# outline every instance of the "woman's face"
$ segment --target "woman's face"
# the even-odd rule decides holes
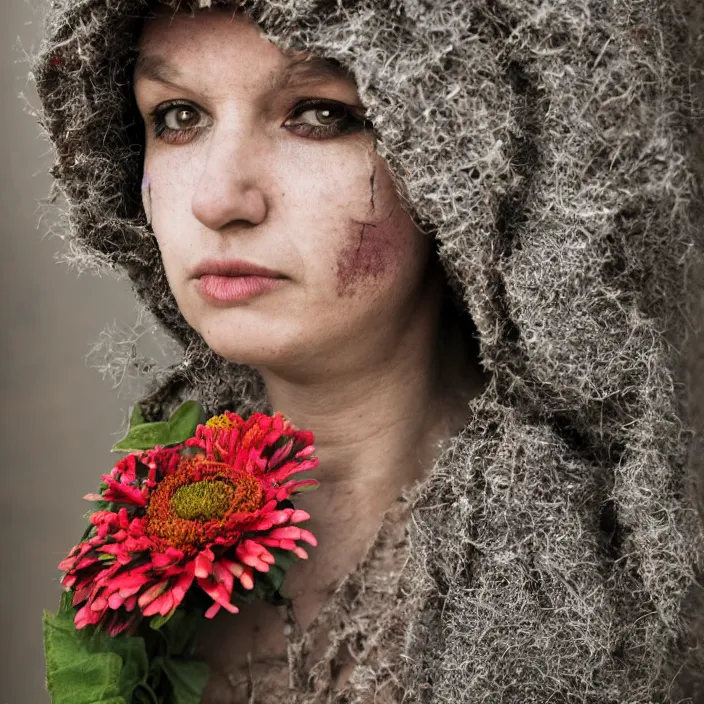
[[[135,71],[134,90],[147,129],[143,192],[170,286],[184,317],[215,352],[232,361],[271,368],[313,359],[338,358],[411,316],[421,300],[431,244],[402,209],[384,161],[375,154],[372,135],[362,116],[363,110],[353,81],[328,62],[286,55],[265,38],[249,19],[220,10],[204,10],[193,14],[163,12],[146,21],[140,40],[140,54]]]

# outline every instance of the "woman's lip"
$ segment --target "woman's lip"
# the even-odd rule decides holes
[[[216,259],[212,258],[201,261],[191,272],[191,277],[198,279],[207,275],[211,275],[225,277],[239,277],[250,276],[270,278],[285,278],[281,273],[253,263],[242,260],[232,259]]]
[[[231,302],[247,300],[270,292],[282,285],[284,279],[264,276],[226,276],[211,274],[205,274],[199,278],[197,284],[199,292],[203,297],[212,301],[223,302]]]

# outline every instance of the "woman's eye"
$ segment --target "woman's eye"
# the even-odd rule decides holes
[[[300,121],[315,126],[326,126],[344,119],[347,115],[345,109],[338,105],[306,110],[300,114]]]
[[[194,109],[187,106],[171,108],[164,114],[164,121],[165,125],[168,129],[177,130],[188,128],[194,126],[198,121],[198,114]]]
[[[172,104],[158,107],[152,112],[151,116],[155,138],[174,143],[187,141],[202,125],[203,118],[200,110],[188,104]]]
[[[284,126],[296,135],[316,139],[330,138],[372,127],[370,122],[364,119],[359,110],[334,101],[318,100],[303,101],[297,105],[289,118],[285,121]],[[187,142],[208,123],[201,109],[185,103],[172,103],[158,106],[150,114],[155,139],[172,144],[181,144]]]
[[[304,101],[296,107],[293,114],[284,124],[288,129],[301,136],[321,139],[349,133],[371,125],[351,108],[341,103],[318,100],[316,101]]]

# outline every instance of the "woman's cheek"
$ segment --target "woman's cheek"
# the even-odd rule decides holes
[[[170,287],[180,307],[184,304],[182,290],[185,279],[185,262],[177,227],[167,227],[168,223],[179,222],[179,213],[174,213],[172,206],[172,195],[169,189],[169,181],[162,178],[157,170],[145,168],[142,184],[142,200],[147,221],[150,225],[160,251],[161,258]]]
[[[350,232],[346,242],[338,254],[336,264],[337,297],[351,297],[383,288],[384,282],[397,275],[406,260],[418,255],[414,242],[414,225],[397,201],[393,206],[389,216],[380,221],[367,223],[353,222],[350,226]]]

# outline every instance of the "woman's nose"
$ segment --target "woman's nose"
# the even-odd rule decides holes
[[[214,134],[209,145],[205,165],[192,200],[192,211],[196,218],[211,230],[219,231],[231,224],[237,223],[253,225],[260,224],[266,218],[268,206],[265,190],[266,175],[263,168],[264,158],[262,147],[253,135],[228,129],[221,134]]]

